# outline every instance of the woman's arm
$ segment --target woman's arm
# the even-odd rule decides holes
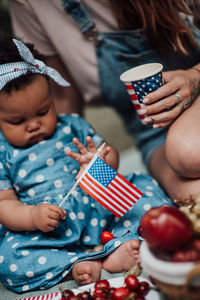
[[[5,191],[0,191],[0,222],[6,227],[11,230],[16,231],[29,231],[40,230],[46,232],[54,230],[57,225],[58,225],[59,219],[64,219],[66,214],[62,209],[55,205],[49,204],[41,204],[37,206],[33,205],[26,205],[20,202],[15,194],[14,190],[7,190]]]
[[[187,70],[180,70],[165,72],[163,74],[164,85],[154,92],[149,94],[145,97],[144,101],[146,105],[142,108],[146,110],[146,124],[152,124],[154,128],[165,127],[171,125],[172,122],[189,107],[190,107],[200,93],[200,63]]]

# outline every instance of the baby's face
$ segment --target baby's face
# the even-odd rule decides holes
[[[16,147],[27,147],[37,143],[51,136],[54,132],[56,128],[56,124],[57,120],[56,116],[55,107],[51,95],[48,83],[45,77],[38,74],[31,83],[18,91],[12,91],[9,95],[4,92],[0,92],[0,130],[9,143]]]

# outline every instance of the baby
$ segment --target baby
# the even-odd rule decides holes
[[[152,206],[171,204],[154,179],[147,175],[130,174],[126,178],[143,192],[144,196],[120,219],[116,217],[83,191],[80,187],[76,188],[60,209],[59,204],[74,184],[76,180],[95,154],[98,148],[104,141],[102,137],[98,135],[90,125],[77,115],[57,115],[49,86],[49,78],[64,86],[69,85],[54,69],[47,67],[33,47],[15,39],[1,38],[0,43],[0,190],[0,221],[2,225],[0,229],[0,277],[3,284],[14,291],[19,292],[44,288],[48,288],[66,279],[70,274],[80,284],[86,284],[96,281],[100,276],[102,268],[110,272],[119,272],[130,269],[134,264],[138,263],[139,237],[137,230],[142,216]],[[112,147],[106,146],[101,154],[101,158],[116,170],[118,166],[118,154]],[[100,234],[106,230],[112,232],[115,238],[104,245],[103,250],[95,252],[87,252],[100,242]]]

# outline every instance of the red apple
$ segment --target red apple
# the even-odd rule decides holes
[[[105,244],[114,238],[113,234],[107,231],[103,231],[101,235],[100,242],[102,242],[100,243],[104,245]]]
[[[172,206],[165,206],[161,207],[156,207],[151,209],[143,216],[141,220],[141,224],[142,236],[147,242],[149,246],[152,250],[167,252],[174,252],[180,249],[184,245],[190,241],[193,235],[192,223],[186,215],[177,208]]]

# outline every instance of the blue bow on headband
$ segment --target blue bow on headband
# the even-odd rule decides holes
[[[7,64],[0,65],[0,92],[6,84],[10,81],[22,75],[24,75],[29,71],[33,73],[37,73],[43,75],[45,75],[51,78],[58,84],[62,86],[69,86],[70,84],[54,69],[50,67],[46,66],[46,64],[42,61],[35,59],[27,46],[19,40],[13,39],[13,41],[15,44],[23,61],[19,62],[5,63]]]

